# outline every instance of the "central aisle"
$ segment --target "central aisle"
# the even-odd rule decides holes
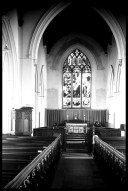
[[[105,168],[103,166],[99,166],[95,160],[90,154],[86,153],[76,152],[72,150],[68,150],[65,152],[63,152],[61,158],[60,158],[56,167],[55,174],[50,189],[67,189],[72,190],[76,189],[93,190],[99,190],[97,191],[105,190],[109,191],[115,189],[117,184],[117,183],[112,176],[107,174],[107,170],[104,171]]]
[[[53,180],[51,188],[58,189],[97,189],[102,188],[102,189],[106,188],[107,185],[105,183],[101,175],[101,173],[93,158],[93,157],[88,154],[84,153],[77,153],[65,152],[67,153],[63,153],[61,158],[58,163],[54,179]]]

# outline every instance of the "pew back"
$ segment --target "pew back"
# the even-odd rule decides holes
[[[55,137],[44,137],[46,138],[40,137],[32,137],[24,136],[20,137],[16,136],[3,136],[2,145],[2,188],[15,177],[18,173],[36,157],[45,149],[55,140]]]
[[[126,184],[126,159],[125,155],[114,148],[114,147],[100,139],[97,135],[95,135],[93,136],[94,142],[94,148],[93,152],[95,159],[98,159],[98,162],[99,160],[101,164],[103,161],[103,166],[105,163],[105,167],[107,164],[107,166],[111,171],[117,178],[117,182],[119,180],[123,186]],[[112,139],[112,137],[107,139]]]
[[[7,184],[4,188],[5,189],[20,189],[22,190],[27,189],[32,190],[32,189],[36,190],[38,187],[40,181],[44,180],[45,174],[47,173],[47,169],[49,169],[49,168],[56,159],[56,157],[60,155],[60,145],[61,135],[60,135],[47,147],[36,157],[26,166],[22,169],[22,171],[18,173],[16,177]]]

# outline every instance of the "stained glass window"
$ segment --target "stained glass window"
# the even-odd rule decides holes
[[[75,49],[68,57],[65,61],[63,65],[63,108],[81,108],[90,107],[91,99],[91,65],[88,59],[85,54],[82,53],[79,49]]]

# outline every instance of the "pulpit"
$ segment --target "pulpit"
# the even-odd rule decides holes
[[[19,136],[20,135],[31,135],[32,131],[32,107],[23,107],[19,109],[15,109],[15,134]]]

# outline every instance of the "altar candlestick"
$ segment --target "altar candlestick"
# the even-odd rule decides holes
[[[76,113],[74,119],[77,120],[77,115]]]
[[[67,122],[68,120],[68,113],[67,115]]]
[[[40,126],[40,111],[39,113],[39,128]]]
[[[84,123],[85,121],[85,114],[84,116]]]

